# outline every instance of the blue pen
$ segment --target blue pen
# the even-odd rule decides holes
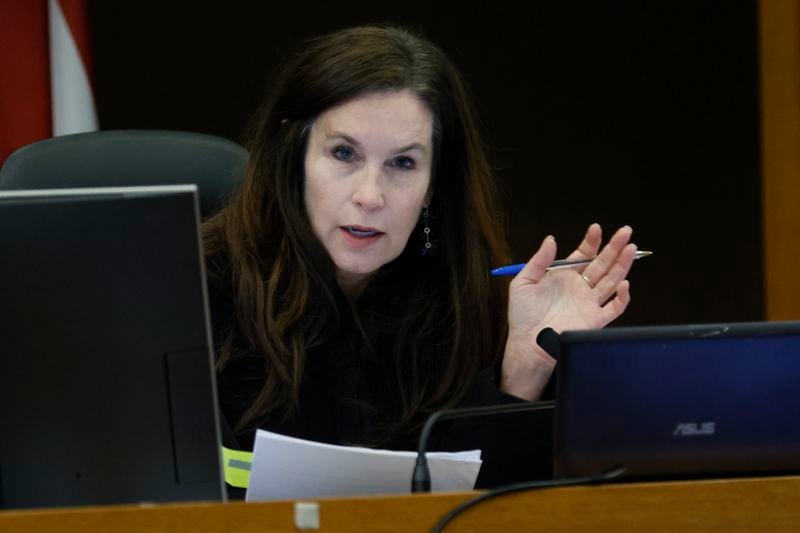
[[[549,271],[564,268],[568,268],[588,264],[596,258],[592,258],[577,260],[556,260],[546,269]],[[492,276],[501,276],[516,275],[525,267],[526,263],[521,263],[519,264],[509,265],[496,268],[490,271]],[[652,255],[653,252],[649,251],[637,251],[633,259],[638,259]]]

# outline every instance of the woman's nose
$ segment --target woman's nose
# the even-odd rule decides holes
[[[364,210],[370,211],[381,208],[385,204],[384,194],[381,185],[381,169],[366,166],[359,174],[356,178],[355,186],[352,197],[352,201]]]

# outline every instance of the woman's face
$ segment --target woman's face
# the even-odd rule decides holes
[[[313,230],[325,247],[335,264],[339,283],[345,293],[351,293],[371,274],[400,255],[430,198],[433,117],[426,105],[409,90],[367,93],[330,109],[320,115],[312,124],[304,161],[305,175],[304,202]]]

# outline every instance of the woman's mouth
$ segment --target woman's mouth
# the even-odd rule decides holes
[[[373,228],[367,228],[359,226],[345,226],[341,227],[350,234],[357,237],[364,238],[374,237],[383,233]]]
[[[343,226],[339,229],[342,231],[346,241],[353,247],[360,248],[368,246],[379,239],[384,233],[374,228],[358,226]]]

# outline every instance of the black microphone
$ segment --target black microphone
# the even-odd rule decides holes
[[[430,473],[425,455],[427,445],[432,427],[441,420],[446,420],[502,414],[524,412],[551,409],[555,407],[555,401],[541,401],[537,402],[527,402],[516,404],[505,404],[468,408],[446,409],[435,412],[429,417],[424,426],[419,438],[416,464],[412,475],[411,488],[412,493],[423,492],[430,492],[431,482]],[[559,334],[550,328],[544,328],[537,336],[536,343],[557,360],[560,354],[560,343]],[[549,391],[545,390],[545,396],[549,396]]]
[[[434,425],[440,421],[511,413],[515,413],[551,409],[555,408],[555,401],[528,402],[513,404],[494,405],[468,408],[446,409],[435,412],[428,418],[422,430],[418,443],[418,454],[411,481],[411,493],[430,492],[431,486],[430,472],[425,454],[431,431]]]

